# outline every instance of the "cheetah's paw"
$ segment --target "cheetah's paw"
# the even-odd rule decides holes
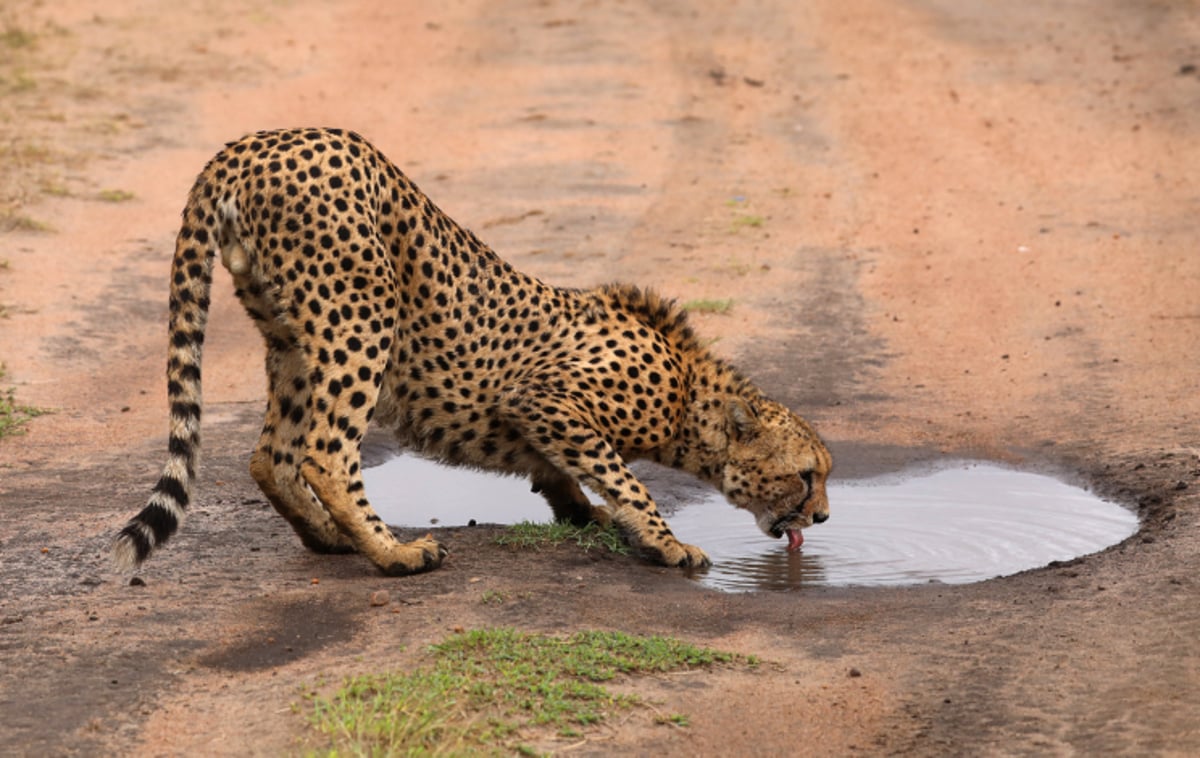
[[[397,546],[395,560],[381,565],[381,571],[390,576],[401,576],[425,572],[438,568],[449,553],[445,546],[433,539],[432,534],[428,534],[424,537]]]

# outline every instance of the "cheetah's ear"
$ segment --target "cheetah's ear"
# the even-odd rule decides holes
[[[756,408],[747,400],[739,397],[734,399],[729,403],[728,412],[729,428],[732,436],[739,441],[746,441],[756,436],[761,428],[761,422]]]

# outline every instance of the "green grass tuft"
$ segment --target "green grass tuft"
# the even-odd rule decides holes
[[[734,303],[733,299],[695,299],[683,303],[683,307],[686,311],[700,313],[727,314],[731,309]]]
[[[507,751],[536,754],[528,743],[554,738],[575,740],[614,714],[645,705],[637,695],[610,692],[604,684],[635,675],[747,663],[744,657],[695,646],[675,639],[654,636],[642,637],[619,632],[585,631],[564,638],[504,629],[487,629],[462,632],[431,648],[433,664],[415,671],[352,677],[328,697],[310,691],[311,725],[331,741],[326,755],[453,755]],[[671,714],[664,722],[686,727],[690,720],[686,714]]]
[[[509,527],[495,537],[496,544],[523,549],[539,549],[546,546],[557,546],[565,542],[573,542],[586,551],[594,549],[604,549],[615,554],[626,555],[631,551],[615,527],[592,524],[582,527],[565,522],[555,522],[538,523],[523,521]]]
[[[0,209],[0,232],[14,231],[19,232],[46,232],[53,231],[53,227],[49,224],[22,213]]]
[[[32,33],[27,31],[13,26],[6,26],[4,30],[0,33],[0,46],[12,50],[31,47],[34,43],[37,37]]]
[[[690,726],[690,718],[685,714],[669,714],[656,717],[655,723],[674,726],[681,728],[685,728]]]
[[[485,605],[502,605],[507,601],[508,597],[505,593],[493,590],[485,590],[481,597],[481,603]]]
[[[48,410],[18,404],[15,400],[13,389],[0,389],[0,440],[6,437],[22,434],[28,421],[35,417],[47,414]],[[5,374],[0,368],[0,379]]]
[[[740,214],[733,217],[732,226],[735,231],[742,228],[759,228],[765,225],[766,220],[763,216],[751,214]]]
[[[132,200],[136,197],[134,193],[125,190],[117,189],[104,189],[97,193],[96,198],[104,202],[117,203],[126,202]]]
[[[5,92],[14,94],[32,91],[37,88],[37,81],[24,72],[18,69],[12,72],[10,76],[0,80],[0,86]]]

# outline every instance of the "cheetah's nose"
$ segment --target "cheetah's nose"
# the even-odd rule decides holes
[[[829,517],[829,513],[815,513],[811,516],[814,523],[822,523],[826,521]]]

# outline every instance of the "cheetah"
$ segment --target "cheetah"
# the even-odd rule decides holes
[[[231,273],[237,296],[266,342],[267,406],[261,435],[248,467],[260,490],[308,548],[319,553],[361,552],[386,575],[406,575],[438,568],[448,551],[430,535],[401,543],[371,507],[364,489],[359,447],[370,422],[393,432],[404,448],[442,463],[528,477],[559,521],[614,524],[642,557],[671,567],[704,567],[711,563],[702,548],[679,542],[627,462],[646,458],[690,473],[720,490],[735,507],[748,510],[764,533],[799,547],[803,529],[828,518],[826,486],[832,458],[812,427],[701,346],[680,306],[645,289],[619,284],[579,290],[550,286],[511,267],[470,231],[450,219],[387,158],[356,133],[338,129],[304,128],[254,133],[225,146],[203,169],[188,196],[171,266],[167,371],[170,427],[167,463],[146,505],[115,537],[112,558],[125,569],[136,567],[177,530],[191,501],[200,442],[201,360],[215,258]],[[593,506],[584,488],[604,501]]]

